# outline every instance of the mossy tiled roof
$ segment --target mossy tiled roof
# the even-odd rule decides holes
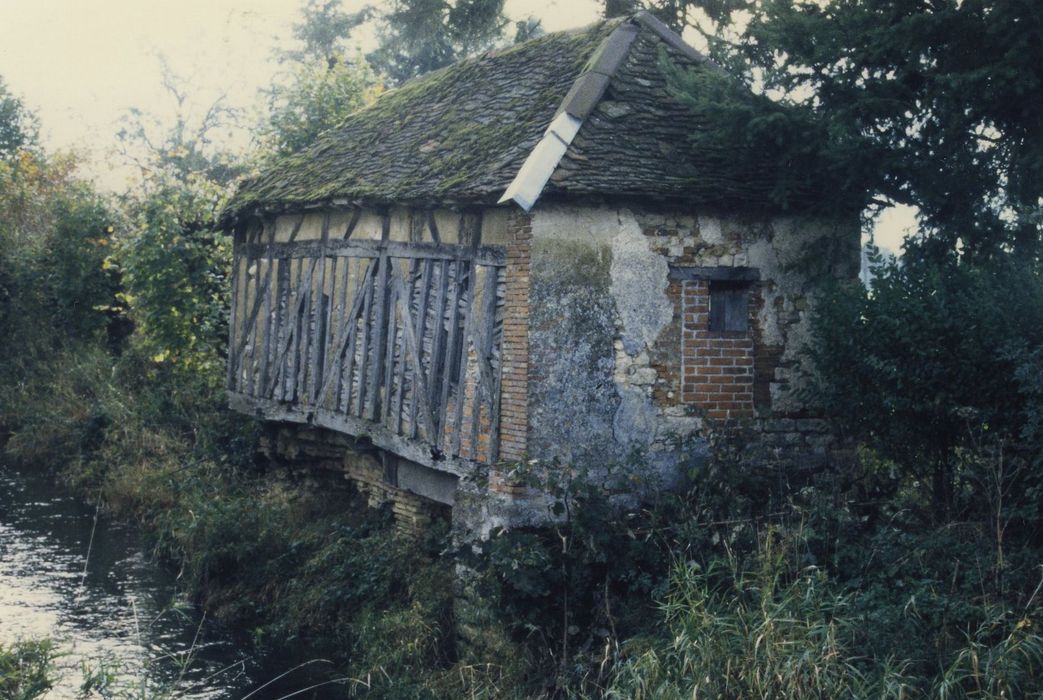
[[[619,24],[619,20],[602,22],[580,31],[555,33],[503,50],[464,61],[416,79],[384,94],[372,105],[352,115],[338,127],[324,134],[314,145],[279,162],[258,177],[244,183],[228,208],[233,211],[257,203],[284,208],[342,198],[376,202],[469,200],[500,196],[552,119],[557,108],[599,43]]]
[[[680,67],[714,66],[656,20],[643,13],[631,18],[602,21],[578,31],[560,32],[461,62],[406,83],[321,136],[314,145],[269,167],[265,173],[244,183],[225,210],[226,223],[255,210],[282,211],[338,201],[415,204],[496,202],[516,178],[534,180],[535,195],[655,198],[755,208],[764,207],[770,183],[758,183],[746,173],[729,175],[727,156],[695,147],[689,135],[698,127],[691,112],[670,94],[659,62],[662,50]],[[537,164],[525,161],[541,141],[554,141],[547,127],[566,112],[574,128],[551,155]]]

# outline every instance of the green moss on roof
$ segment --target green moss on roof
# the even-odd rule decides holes
[[[503,194],[545,132],[572,86],[591,66],[606,39],[625,22],[637,34],[613,69],[605,91],[597,100],[543,190],[543,196],[668,200],[742,211],[809,210],[828,198],[831,185],[820,177],[780,205],[774,193],[782,163],[759,160],[759,153],[736,154],[732,147],[691,138],[709,132],[707,123],[674,95],[663,70],[663,60],[685,69],[704,70],[707,61],[657,22],[639,14],[633,18],[604,21],[576,31],[557,33],[461,62],[419,78],[389,92],[320,137],[311,147],[271,165],[261,176],[244,183],[225,211],[226,224],[255,209],[290,210],[340,199],[375,204],[432,204],[452,202],[495,202]]]
[[[409,82],[381,96],[374,104],[354,114],[302,152],[283,158],[258,177],[244,183],[227,208],[226,215],[233,216],[256,204],[284,208],[314,204],[337,198],[389,203],[402,201],[481,200],[500,196],[552,119],[560,103],[594,51],[621,21],[610,19],[577,31],[552,33],[538,39],[460,62]]]

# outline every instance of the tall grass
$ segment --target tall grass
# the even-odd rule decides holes
[[[1003,609],[990,609],[978,628],[967,635],[965,642],[933,676],[913,672],[920,660],[866,654],[867,640],[877,633],[852,603],[861,591],[843,591],[819,568],[801,563],[802,533],[781,539],[769,528],[752,560],[740,561],[736,556],[719,559],[705,568],[691,562],[677,562],[672,571],[670,591],[660,606],[665,629],[659,635],[628,640],[605,696],[638,700],[696,698],[763,698],[800,700],[810,698],[890,698],[987,699],[1038,697],[1043,693],[1043,640],[1037,632],[1039,622],[1026,610],[1015,616]]]
[[[848,599],[834,591],[824,573],[815,567],[791,567],[785,549],[770,532],[763,543],[754,568],[744,568],[735,558],[716,561],[706,569],[692,562],[678,562],[673,569],[670,592],[660,607],[667,634],[659,638],[631,640],[625,649],[629,658],[618,668],[608,696],[615,698],[829,698],[848,697],[903,698],[907,688],[900,663],[886,663],[875,668],[858,654],[855,644],[857,622],[848,615]]]

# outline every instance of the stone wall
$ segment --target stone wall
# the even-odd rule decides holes
[[[610,208],[541,205],[532,211],[529,346],[529,457],[543,461],[646,469],[628,482],[669,486],[688,460],[705,459],[709,432],[742,430],[760,442],[749,451],[782,462],[827,457],[831,439],[823,421],[810,414],[799,391],[811,369],[806,352],[815,292],[831,277],[855,279],[858,271],[858,220],[828,221],[793,218],[748,218]],[[745,268],[757,276],[748,285],[749,326],[745,331],[710,332],[709,283],[676,272]]]
[[[353,490],[364,496],[369,507],[391,509],[398,532],[410,537],[420,536],[434,519],[449,519],[456,490],[456,478],[401,459],[385,451],[368,446],[352,437],[338,432],[294,424],[269,424],[260,442],[261,454],[275,471],[301,488],[326,491],[341,488]]]

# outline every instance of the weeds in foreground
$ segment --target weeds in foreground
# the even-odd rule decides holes
[[[0,700],[33,700],[42,696],[52,688],[55,681],[54,668],[54,661],[57,656],[57,651],[53,643],[48,640],[23,640],[8,646],[0,645]]]
[[[1037,697],[1043,692],[1043,638],[1038,634],[1039,618],[1032,601],[1016,614],[999,606],[982,611],[984,618],[952,655],[948,664],[927,675],[920,670],[923,661],[866,654],[866,640],[876,634],[853,603],[857,594],[843,591],[820,568],[800,563],[806,544],[799,533],[787,543],[769,528],[754,559],[744,562],[727,557],[706,568],[692,562],[679,562],[672,571],[670,592],[660,607],[666,628],[661,634],[628,640],[605,696],[612,698],[663,699],[702,697],[797,698],[929,698],[938,700]]]

